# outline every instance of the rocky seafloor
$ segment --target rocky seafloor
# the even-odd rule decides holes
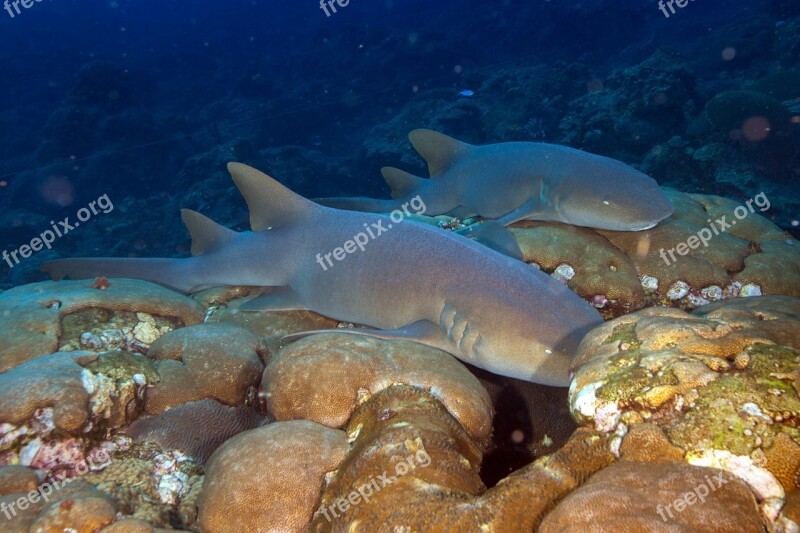
[[[211,289],[188,297],[147,282],[116,279],[33,283],[0,293],[0,516],[3,531],[143,532],[173,530],[206,531],[595,531],[798,531],[800,524],[800,243],[756,212],[668,266],[658,250],[689,240],[711,218],[734,210],[739,203],[719,197],[669,192],[676,214],[654,228],[640,232],[604,232],[552,223],[522,223],[512,227],[527,262],[562,281],[597,308],[608,320],[586,336],[577,353],[569,389],[544,387],[492,375],[467,366],[445,352],[406,341],[391,341],[334,333],[313,335],[284,346],[282,336],[322,328],[353,327],[310,312],[243,312],[238,308],[261,292],[249,287]],[[438,219],[427,222],[455,228],[459,221]]]

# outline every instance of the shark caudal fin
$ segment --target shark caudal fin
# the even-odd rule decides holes
[[[152,258],[75,258],[48,261],[42,264],[41,270],[49,274],[51,278],[57,281],[67,277],[74,280],[87,279],[98,277],[138,279],[153,282],[182,293],[190,293],[195,287],[186,274],[180,259]]]
[[[453,163],[457,159],[466,153],[472,146],[436,131],[425,129],[417,129],[409,132],[409,139],[417,152],[424,158],[428,165],[430,177],[435,178],[447,170]]]

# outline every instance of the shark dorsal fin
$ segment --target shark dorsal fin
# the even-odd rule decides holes
[[[426,161],[429,169],[430,177],[433,178],[441,174],[459,157],[465,153],[472,146],[448,136],[432,130],[422,129],[418,129],[410,132],[409,139],[416,150]]]
[[[210,251],[216,250],[236,236],[237,232],[219,224],[202,214],[189,209],[181,209],[181,215],[182,219],[190,234],[192,240],[191,247],[191,252],[194,257]]]
[[[405,171],[391,167],[384,167],[381,171],[384,178],[391,188],[391,196],[395,199],[404,197],[410,195],[424,184],[425,179],[413,175]]]
[[[246,201],[250,212],[251,231],[260,231],[273,227],[285,226],[300,218],[307,216],[317,208],[316,204],[293,192],[269,176],[249,166],[239,163],[228,163],[228,169],[234,182]]]

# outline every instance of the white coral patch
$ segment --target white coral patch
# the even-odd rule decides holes
[[[701,295],[705,298],[710,301],[716,301],[722,299],[723,295],[723,289],[716,285],[712,285],[701,290]]]
[[[646,275],[641,278],[641,283],[644,289],[658,290],[659,282],[657,278],[647,275]]]
[[[758,296],[762,295],[761,287],[755,284],[747,284],[742,286],[739,292],[739,296],[742,297]]]
[[[686,457],[689,464],[721,469],[731,473],[745,482],[760,501],[774,498],[783,499],[785,495],[784,489],[774,475],[767,470],[756,465],[751,457],[735,455],[726,450],[711,449],[700,452],[689,452]]]
[[[690,289],[689,285],[685,282],[681,281],[677,281],[668,289],[667,293],[667,297],[671,300],[676,300],[684,297],[689,293]]]
[[[569,281],[574,277],[576,273],[573,267],[567,264],[560,264],[555,270],[552,275],[552,277],[565,284]]]

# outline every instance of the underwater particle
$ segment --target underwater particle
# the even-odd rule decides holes
[[[689,294],[690,288],[686,282],[682,281],[676,281],[670,288],[667,292],[667,297],[671,300],[677,300],[684,297]]]
[[[474,91],[470,90],[463,90],[458,93],[459,96],[470,97],[474,95],[475,93]]]
[[[760,286],[751,283],[749,284],[743,285],[739,291],[739,296],[741,297],[762,296],[762,291]]]
[[[565,285],[576,275],[574,268],[567,264],[560,264],[555,270],[551,276]]]
[[[771,129],[770,122],[766,117],[760,116],[755,116],[747,119],[742,125],[741,129],[743,137],[748,140],[755,142],[762,141],[769,136]]]
[[[722,59],[726,61],[730,61],[734,59],[736,56],[736,52],[735,48],[731,47],[727,47],[722,50],[721,55]]]

